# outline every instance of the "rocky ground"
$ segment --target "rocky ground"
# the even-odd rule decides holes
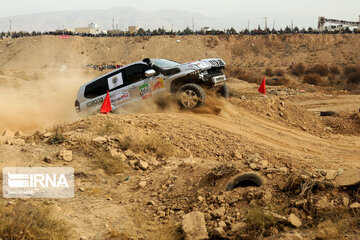
[[[0,41],[0,86],[1,90],[0,137],[0,167],[32,166],[55,167],[67,166],[75,168],[75,197],[71,199],[0,199],[0,239],[225,239],[358,239],[360,218],[359,172],[360,166],[360,103],[359,92],[299,83],[286,86],[268,86],[266,97],[257,92],[258,85],[233,78],[228,81],[231,96],[228,100],[216,98],[210,92],[205,106],[192,112],[182,110],[170,99],[160,106],[148,101],[145,108],[113,114],[82,117],[74,115],[73,104],[79,85],[100,74],[84,68],[86,64],[118,63],[123,64],[149,56],[171,58],[175,60],[190,61],[199,58],[217,56],[224,58],[230,66],[239,66],[259,71],[267,66],[287,69],[292,60],[310,63],[326,61],[340,65],[357,63],[359,54],[357,36],[298,36],[281,37],[275,36],[268,38],[182,37],[180,43],[171,37],[142,39],[138,38],[74,38],[66,43],[50,36]],[[335,111],[331,116],[320,116],[322,111]]]
[[[307,93],[284,88],[271,90],[266,98],[261,96],[232,97],[228,100],[212,99],[217,104],[209,104],[197,112],[182,112],[178,110],[166,110],[162,112],[141,114],[137,113],[101,115],[92,116],[28,135],[19,131],[15,133],[7,130],[1,138],[0,153],[2,157],[0,167],[19,166],[72,166],[75,170],[75,198],[66,200],[26,200],[36,208],[50,205],[56,216],[70,223],[74,238],[93,239],[107,238],[152,239],[249,239],[258,238],[281,239],[356,239],[358,233],[359,179],[359,122],[355,121],[341,127],[350,129],[348,134],[339,134],[333,123],[345,120],[342,114],[329,117],[320,117],[318,113],[308,111],[292,102],[300,95],[305,98]],[[2,204],[15,207],[21,200],[2,200]],[[256,174],[237,182],[238,177],[250,172]],[[229,192],[229,184],[236,188]],[[360,113],[351,113],[358,119]],[[272,94],[284,91],[285,95]],[[261,184],[255,177],[261,177]],[[244,83],[244,90],[248,84]]]

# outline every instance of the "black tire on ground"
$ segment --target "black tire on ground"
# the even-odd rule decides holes
[[[217,93],[220,97],[221,96],[225,98],[228,98],[230,94],[228,86],[227,86],[225,82],[222,86],[221,85],[217,91]]]
[[[331,116],[337,113],[334,111],[321,111],[320,114],[320,116]]]
[[[180,106],[185,108],[188,109],[192,109],[197,108],[201,106],[205,103],[206,99],[206,95],[202,87],[196,84],[189,83],[191,84],[186,84],[181,87],[178,92],[178,99]]]
[[[259,187],[263,185],[263,181],[261,177],[258,174],[254,173],[246,173],[235,176],[227,185],[225,191],[230,191],[234,189],[239,187],[243,187],[254,186]]]

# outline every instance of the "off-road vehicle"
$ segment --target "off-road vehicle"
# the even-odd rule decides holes
[[[225,62],[218,58],[206,59],[182,64],[177,62],[164,59],[151,59],[147,58],[142,61],[136,62],[103,75],[81,86],[79,90],[75,104],[76,111],[90,113],[98,112],[103,102],[108,90],[110,97],[113,111],[120,107],[134,103],[152,96],[161,96],[161,100],[166,101],[165,95],[175,94],[181,107],[191,109],[199,107],[205,103],[206,97],[204,88],[214,89],[219,95],[227,98],[229,94],[228,88],[225,83],[227,77],[221,72],[225,67]]]

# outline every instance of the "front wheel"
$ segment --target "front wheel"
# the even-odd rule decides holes
[[[225,98],[228,98],[229,96],[230,95],[228,86],[227,86],[225,82],[222,86],[221,85],[217,91],[218,96],[221,96]]]
[[[178,99],[181,106],[186,108],[189,109],[193,109],[201,106],[205,103],[206,97],[206,95],[203,89],[203,88],[196,84],[185,84],[179,89],[178,94]]]

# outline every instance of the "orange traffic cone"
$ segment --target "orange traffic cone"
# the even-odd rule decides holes
[[[264,75],[263,80],[258,90],[259,92],[265,95],[266,93],[266,88],[265,77]]]
[[[100,112],[104,114],[106,114],[112,110],[110,97],[109,95],[109,91],[107,91],[107,94],[101,107]]]

